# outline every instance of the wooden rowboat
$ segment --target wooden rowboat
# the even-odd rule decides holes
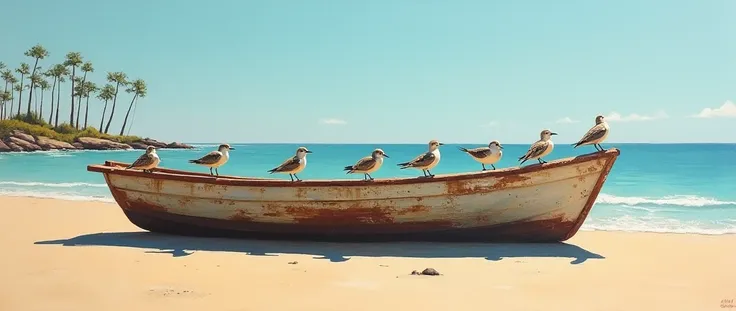
[[[522,167],[444,175],[437,175],[433,178],[407,178],[377,179],[371,182],[359,180],[305,180],[300,182],[278,179],[220,176],[161,168],[151,173],[123,169],[129,164],[109,161],[102,165],[89,165],[88,171],[102,173],[115,200],[132,223],[145,230],[178,235],[353,241],[419,240],[430,241],[558,242],[569,239],[577,232],[589,213],[620,151],[614,148],[604,151]]]

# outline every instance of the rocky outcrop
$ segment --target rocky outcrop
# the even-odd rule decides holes
[[[147,149],[148,145],[144,143],[140,142],[135,142],[128,144],[134,149],[140,150],[144,149]]]
[[[83,149],[96,150],[122,150],[131,149],[133,148],[129,145],[108,140],[89,137],[80,137],[75,140],[83,146]]]
[[[31,135],[27,134],[17,130],[13,130],[11,133],[11,136],[20,139],[29,143],[34,144],[36,143],[36,139]]]
[[[35,144],[14,136],[12,136],[7,138],[6,142],[8,142],[8,144],[13,144],[19,147],[24,151],[37,151],[42,150],[39,146]]]
[[[153,146],[159,149],[192,149],[192,146],[177,142],[167,143],[148,138],[143,139],[129,144],[122,143],[109,140],[89,137],[82,137],[78,138],[71,144],[66,142],[57,140],[42,136],[34,136],[18,130],[13,130],[7,137],[0,137],[0,152],[12,152],[50,150],[116,150],[139,149],[145,149],[149,146]]]
[[[1,140],[0,141],[0,152],[7,152],[12,151],[10,147]]]
[[[69,143],[56,140],[41,136],[36,137],[36,144],[43,150],[73,150],[78,148]]]
[[[185,144],[176,142],[172,142],[172,143],[166,145],[165,148],[174,149],[192,149],[195,147]]]

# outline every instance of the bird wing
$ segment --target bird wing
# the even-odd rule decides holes
[[[133,163],[127,168],[134,168],[138,167],[145,166],[152,164],[154,160],[154,158],[152,154],[143,154]]]
[[[287,171],[291,171],[295,169],[300,165],[299,160],[297,156],[294,156],[284,161],[282,164],[275,168],[270,171],[272,171],[276,172]]]
[[[576,145],[578,145],[591,141],[598,139],[604,136],[605,135],[607,130],[603,124],[598,124],[594,126],[580,139]]]
[[[430,164],[434,161],[435,157],[435,156],[432,152],[428,152],[418,156],[412,160],[408,162],[406,162],[406,166],[420,167],[429,165]]]
[[[522,158],[523,159],[527,159],[536,157],[540,155],[546,150],[548,146],[548,142],[540,140],[533,144]]]
[[[203,164],[213,164],[218,162],[222,157],[222,153],[218,151],[212,151],[195,161],[198,163]]]
[[[353,170],[366,171],[373,168],[376,164],[376,162],[373,158],[369,156],[370,157],[365,157],[361,159],[354,165],[352,167]]]
[[[469,149],[466,152],[477,158],[484,158],[490,156],[492,153],[489,147],[480,147],[479,148]]]

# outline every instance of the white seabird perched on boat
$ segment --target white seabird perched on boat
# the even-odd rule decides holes
[[[487,170],[485,166],[486,164],[491,165],[494,170],[496,169],[494,164],[501,160],[503,147],[498,141],[494,140],[489,143],[488,147],[481,147],[477,148],[469,149],[462,147],[457,147],[462,151],[468,154],[476,161],[482,164],[482,170],[485,171]]]
[[[306,167],[307,161],[306,155],[313,152],[309,150],[305,147],[299,147],[296,152],[296,155],[286,160],[281,164],[277,167],[267,171],[272,174],[275,173],[280,173],[289,174],[291,181],[295,181],[294,178],[296,178],[296,181],[301,181],[296,174],[299,173]]]
[[[428,145],[429,151],[425,153],[418,156],[410,161],[402,163],[396,164],[402,169],[410,168],[421,169],[425,177],[434,177],[434,175],[430,173],[430,169],[434,168],[440,161],[441,154],[440,156],[439,146],[445,145],[435,140],[431,140]]]
[[[574,148],[585,145],[592,145],[599,151],[605,151],[605,149],[599,144],[606,139],[610,132],[609,126],[605,120],[604,116],[598,115],[595,119],[595,124],[577,143],[573,144]]]
[[[551,132],[548,128],[540,132],[540,140],[531,145],[531,146],[525,155],[524,155],[517,159],[522,162],[518,165],[521,165],[528,160],[536,159],[541,163],[548,163],[541,158],[551,153],[554,148],[554,144],[551,140],[551,135],[557,135],[557,133]]]
[[[353,165],[349,166],[345,166],[344,170],[348,172],[346,174],[360,173],[364,174],[364,180],[375,180],[370,174],[378,170],[382,165],[384,161],[384,157],[389,158],[389,157],[382,149],[378,148],[372,152],[371,156],[364,157],[359,160]]]
[[[152,172],[153,168],[157,167],[160,162],[160,157],[157,155],[155,146],[148,146],[144,154],[140,156],[137,160],[127,167],[125,169],[140,169],[144,172],[148,172],[148,173]]]
[[[236,150],[228,144],[220,144],[217,151],[212,151],[200,158],[195,160],[189,160],[189,163],[192,163],[208,167],[210,168],[210,174],[213,175],[213,169],[215,170],[215,174],[219,175],[218,168],[228,162],[229,158],[229,150]]]

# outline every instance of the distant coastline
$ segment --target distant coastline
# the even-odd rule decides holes
[[[58,150],[114,150],[145,149],[149,146],[153,146],[159,149],[193,149],[193,146],[177,142],[168,143],[149,138],[142,138],[135,136],[119,136],[103,134],[93,128],[88,128],[83,131],[70,130],[69,133],[62,133],[48,126],[32,124],[17,120],[2,120],[0,124],[0,152],[28,152]]]

